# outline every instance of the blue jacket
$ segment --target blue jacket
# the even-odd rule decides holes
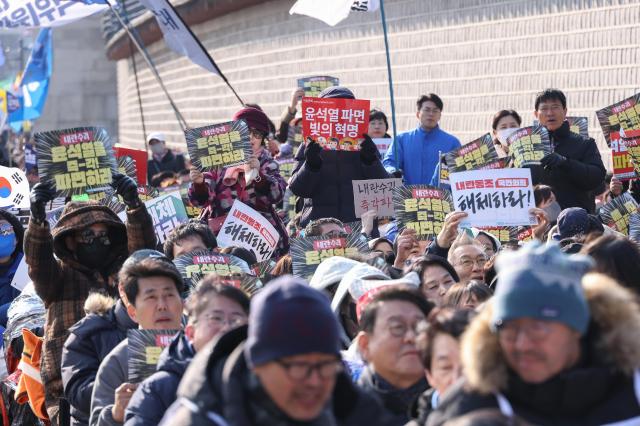
[[[439,161],[439,154],[443,154],[461,146],[459,140],[452,135],[441,130],[439,126],[428,132],[418,126],[416,129],[397,135],[384,157],[383,164],[388,173],[393,173],[399,170],[403,171],[405,185],[430,184]]]
[[[23,257],[23,253],[21,251],[16,253],[16,255],[12,263],[7,266],[0,269],[0,325],[5,328],[7,324],[7,315],[8,309],[12,301],[20,294],[19,290],[10,285],[12,281],[16,271]]]
[[[176,399],[176,393],[181,379],[195,354],[193,348],[182,331],[173,340],[170,344],[162,353],[158,361],[157,371],[141,383],[133,394],[125,413],[125,426],[155,426],[159,424],[165,412]]]

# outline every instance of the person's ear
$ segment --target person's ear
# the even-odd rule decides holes
[[[194,338],[195,334],[195,326],[191,323],[189,323],[185,326],[184,331],[185,335],[189,342],[193,343]]]
[[[361,330],[355,338],[356,344],[359,352],[362,356],[363,360],[368,361],[369,356],[370,352],[369,347],[370,339],[368,333]]]
[[[420,117],[420,111],[419,109],[416,113],[416,117],[419,121]]]
[[[539,113],[537,109],[535,110],[534,111],[534,115],[537,120],[539,120]]]
[[[134,305],[130,303],[126,303],[126,306],[127,312],[129,316],[133,321],[137,323],[136,310],[135,306]]]
[[[432,387],[433,385],[433,377],[428,369],[425,369],[425,375],[427,379],[427,380]]]

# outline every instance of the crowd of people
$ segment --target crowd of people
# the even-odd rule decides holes
[[[603,204],[625,193],[640,198],[639,180],[621,181],[608,175],[594,140],[571,132],[567,120],[568,103],[564,93],[555,89],[543,90],[532,103],[536,120],[549,131],[553,151],[531,168],[536,208],[531,241],[499,241],[490,231],[460,226],[467,213],[458,210],[447,214],[438,236],[429,242],[401,223],[367,214],[360,221],[369,252],[324,258],[309,280],[294,275],[290,245],[291,238],[347,236],[347,224],[356,221],[352,181],[398,177],[406,184],[438,185],[441,155],[461,146],[459,139],[439,127],[445,104],[436,94],[421,95],[416,102],[417,128],[397,135],[383,157],[372,139],[390,137],[385,112],[371,110],[369,126],[358,151],[327,151],[310,139],[296,147],[288,135],[301,121],[296,117],[303,89],[297,89],[283,112],[278,129],[258,105],[246,105],[230,118],[247,122],[253,157],[239,168],[204,171],[191,167],[189,156],[169,150],[163,133],[149,134],[148,181],[159,188],[188,183],[188,201],[202,209],[199,217],[177,226],[159,247],[152,220],[133,178],[117,173],[111,185],[126,207],[126,221],[100,201],[67,201],[57,223],[50,227],[46,207],[56,196],[55,187],[33,181],[27,230],[12,213],[0,209],[0,324],[4,329],[4,372],[0,413],[6,425],[363,425],[640,425],[640,243],[606,226],[597,214]],[[238,247],[219,247],[216,235],[235,200],[244,202],[271,223],[280,237],[272,258],[274,265],[261,275],[258,291],[231,285],[224,275],[211,273],[190,288],[174,261],[184,254],[205,249],[230,255],[253,268],[257,253]],[[136,384],[129,368],[129,330],[169,330],[175,333],[158,358],[154,373]],[[520,113],[505,108],[489,120],[497,151],[505,158],[509,153],[508,136],[523,125]],[[21,293],[10,285],[23,257],[31,281]],[[344,86],[325,88],[320,98],[356,99],[354,93]],[[295,159],[295,167],[287,180],[280,173],[279,159]],[[296,198],[295,217],[289,217],[284,206],[288,193]]]

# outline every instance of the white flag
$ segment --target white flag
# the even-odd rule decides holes
[[[29,197],[30,190],[28,181],[24,172],[17,168],[11,168],[0,166],[0,207],[11,207],[23,209],[24,208],[29,208],[30,204]]]
[[[143,5],[155,15],[157,22],[163,33],[164,38],[170,49],[179,54],[187,57],[195,64],[215,74],[220,75],[217,67],[202,46],[189,29],[167,0],[139,0]]]
[[[289,11],[290,14],[297,14],[306,15],[320,20],[331,26],[334,26],[346,18],[347,18],[351,10],[364,11],[373,12],[379,8],[379,0],[326,0],[322,1],[314,0],[298,0]]]
[[[87,4],[76,1],[52,1],[30,0],[0,0],[0,29],[10,29],[24,27],[30,28],[39,27],[52,27],[64,25],[108,9],[108,5],[104,4]]]

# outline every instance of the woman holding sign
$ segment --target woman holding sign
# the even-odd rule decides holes
[[[289,248],[289,241],[285,226],[277,214],[274,206],[282,201],[286,187],[286,183],[280,174],[278,165],[272,158],[265,148],[266,137],[269,132],[269,119],[260,109],[245,107],[234,115],[233,120],[243,120],[248,124],[253,156],[249,162],[241,166],[219,169],[203,173],[195,169],[190,170],[192,183],[189,190],[189,199],[196,206],[204,208],[199,219],[207,219],[213,231],[217,233],[234,202],[237,199],[259,212],[276,228],[280,236],[277,249],[274,253],[275,259],[287,253]]]

